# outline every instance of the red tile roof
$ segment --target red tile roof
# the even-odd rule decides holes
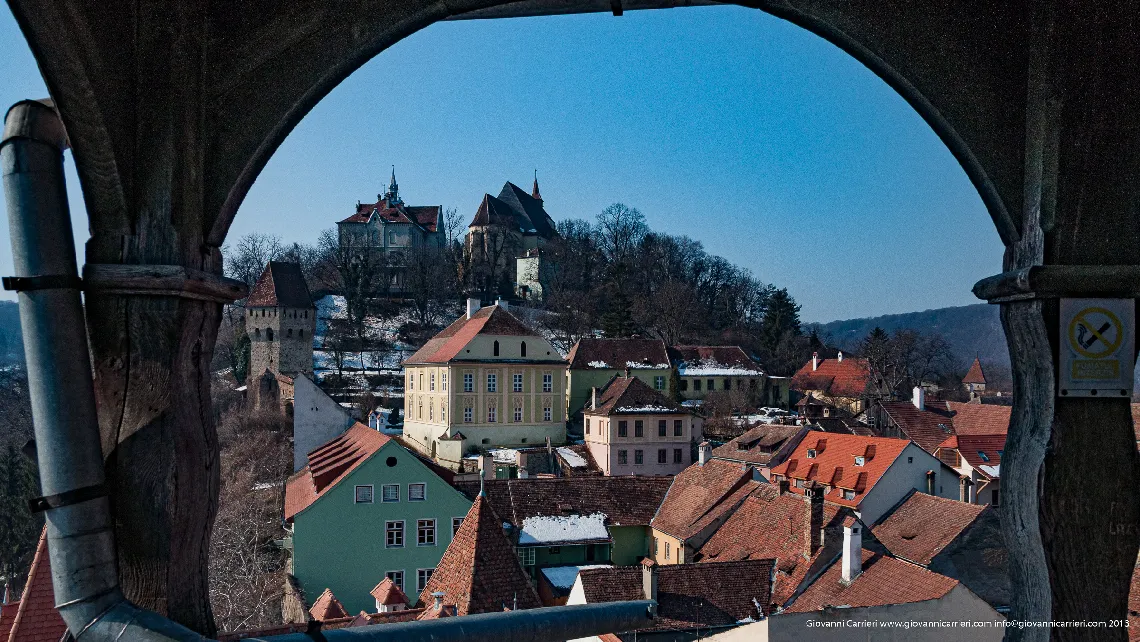
[[[485,486],[486,498],[496,513],[505,521],[520,529],[527,518],[545,516],[606,514],[606,525],[649,525],[674,480],[670,477],[632,476],[612,476],[608,477],[576,477],[487,480]],[[480,482],[462,482],[455,486],[473,498],[478,496]]]
[[[10,630],[7,639],[11,642],[58,642],[67,631],[67,627],[55,607],[55,602],[50,559],[47,545],[45,528],[41,534],[19,605],[10,624]]]
[[[907,440],[832,433],[811,433],[804,438],[786,461],[771,469],[771,474],[793,480],[806,480],[829,486],[824,500],[855,509],[896,459],[911,442]],[[854,499],[843,499],[842,490],[852,490],[856,493]],[[864,457],[864,466],[856,466],[854,459],[858,456]],[[802,494],[803,490],[793,486],[789,491]],[[808,449],[816,451],[813,458],[808,457]]]
[[[980,358],[976,357],[970,368],[962,381],[963,384],[986,384],[986,380],[980,363]]]
[[[347,616],[329,619],[320,622],[320,630],[324,631],[344,629],[370,625],[414,621],[424,610],[417,608],[381,613],[366,613],[362,612],[356,616]],[[306,633],[313,624],[307,623],[292,623],[239,631],[222,633],[218,635],[218,642],[235,642],[248,639],[259,639],[271,636],[295,633]]]
[[[802,432],[807,432],[803,427],[786,425],[759,423],[741,435],[714,449],[712,453],[714,457],[736,461],[741,461],[766,466],[779,451],[784,448]]]
[[[670,356],[676,362],[680,376],[712,376],[762,374],[764,369],[739,346],[689,346],[672,346],[669,350]],[[724,371],[718,375],[718,371]]]
[[[630,368],[667,370],[671,368],[671,361],[665,344],[662,340],[633,338],[615,339],[593,338],[583,338],[576,343],[567,357],[570,369],[579,370],[604,369],[622,370]]]
[[[651,388],[640,379],[635,377],[620,377],[614,376],[598,392],[596,408],[591,407],[589,401],[583,410],[583,414],[606,416],[621,414],[669,414],[686,415],[691,413],[660,392]]]
[[[14,620],[19,608],[19,602],[16,601],[0,605],[0,642],[7,642]]]
[[[1003,435],[1007,433],[1012,409],[1010,406],[956,402],[945,402],[947,407],[953,414],[953,425],[955,434],[961,435],[970,434]]]
[[[389,442],[390,438],[377,431],[357,422],[344,433],[308,453],[308,465],[287,479],[284,507],[285,520],[291,521],[295,515],[304,510],[351,472]]]
[[[640,631],[690,629],[700,627],[734,625],[746,619],[760,620],[770,613],[772,559],[699,564],[658,565],[658,617]],[[604,567],[580,570],[579,575],[587,603],[644,600],[645,596],[643,585],[643,567]]]
[[[882,401],[879,405],[906,437],[928,452],[933,453],[946,438],[954,432],[952,414],[946,407],[945,403],[933,402],[925,405],[925,410],[920,410],[910,401]]]
[[[348,617],[348,613],[340,602],[335,596],[330,589],[326,588],[313,604],[309,611],[310,615],[316,620],[321,621],[338,618]]]
[[[279,261],[271,261],[266,266],[246,301],[246,307],[282,307],[315,309],[299,264]]]
[[[749,494],[757,491],[763,485],[752,480],[753,469],[725,461],[713,459],[703,465],[693,464],[677,475],[651,524],[653,528],[683,540],[697,535],[708,526],[737,508]]]
[[[404,362],[405,365],[418,364],[445,363],[456,360],[465,346],[477,335],[540,336],[499,305],[483,307],[469,319],[464,315],[428,341],[415,353]],[[560,360],[560,357],[553,356],[550,358]]]
[[[987,510],[993,510],[987,505],[977,505],[934,496],[912,490],[908,497],[870,529],[872,533],[887,549],[892,555],[928,567],[934,558],[948,545],[961,535]]]
[[[525,609],[542,607],[541,602],[528,576],[520,564],[513,546],[503,529],[503,522],[483,496],[478,496],[444,553],[431,578],[419,596],[420,603],[432,610],[434,592],[444,591],[444,604],[454,604],[458,615],[498,612],[508,609]]]
[[[358,203],[354,214],[343,220],[339,223],[366,223],[374,213],[387,223],[398,223],[413,224],[428,232],[436,232],[441,206],[407,206],[402,203],[392,203],[382,196],[376,203]]]
[[[791,384],[792,389],[803,392],[811,390],[821,391],[830,396],[855,398],[864,395],[870,374],[866,359],[848,357],[843,359],[819,359],[818,368],[813,371],[811,361],[807,362],[793,377]]]
[[[841,580],[841,558],[837,560],[785,610],[790,613],[799,613],[817,611],[829,606],[869,607],[918,602],[941,598],[958,585],[958,581],[930,571],[915,564],[879,554],[863,549],[862,554],[862,573],[846,586]]]
[[[950,437],[941,444],[940,448],[957,450],[965,461],[978,471],[985,478],[996,478],[1000,476],[998,469],[1007,435],[1001,435],[958,435]]]
[[[385,577],[369,594],[382,605],[402,604],[407,605],[410,601],[405,593],[390,578]]]

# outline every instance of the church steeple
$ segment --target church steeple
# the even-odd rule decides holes
[[[532,191],[532,197],[541,202],[543,200],[540,193],[538,184],[537,179],[537,169],[535,169],[535,174],[533,186]]]
[[[398,204],[402,202],[398,194],[398,187],[393,164],[390,183],[388,191],[385,197],[389,204]]]

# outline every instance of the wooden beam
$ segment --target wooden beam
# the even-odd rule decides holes
[[[992,303],[998,303],[1038,298],[1093,297],[1140,298],[1140,265],[1037,265],[1009,271],[979,281],[973,288],[974,295]]]

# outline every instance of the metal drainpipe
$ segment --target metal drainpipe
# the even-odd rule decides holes
[[[103,491],[104,473],[89,354],[63,170],[63,151],[67,148],[66,131],[50,102],[21,101],[9,109],[0,146],[0,167],[6,198],[17,289],[25,288],[18,295],[32,409],[54,591],[58,610],[76,639],[201,640],[201,636],[155,614],[147,614],[128,602],[119,590],[114,540],[108,499]]]
[[[67,147],[66,132],[50,101],[21,101],[8,110],[0,146],[0,166],[9,217],[15,276],[11,284],[17,290],[24,343],[56,608],[77,641],[203,642],[206,638],[156,613],[139,608],[125,599],[118,584],[116,554],[108,498],[102,490],[105,481],[89,354],[63,171],[63,152]],[[370,626],[324,632],[325,640],[380,640],[399,641],[457,639],[494,642],[562,640],[643,628],[651,623],[657,604],[641,601],[546,608],[408,623]],[[271,642],[311,642],[314,638],[306,634],[284,634],[261,639]]]

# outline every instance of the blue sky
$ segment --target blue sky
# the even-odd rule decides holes
[[[807,321],[823,321],[976,303],[969,290],[976,280],[1000,271],[1002,246],[980,199],[951,154],[918,115],[880,79],[831,44],[793,25],[749,8],[701,7],[668,10],[436,24],[385,50],[336,89],[301,122],[260,175],[238,214],[229,239],[257,230],[277,234],[287,241],[307,242],[383,190],[393,163],[406,203],[454,206],[469,219],[485,192],[496,194],[507,179],[528,188],[536,167],[547,209],[555,219],[589,218],[617,200],[642,211],[653,229],[691,237],[765,281],[790,289]],[[0,105],[47,94],[34,62],[7,8],[0,9]],[[80,252],[87,232],[81,197],[69,158],[69,187]],[[0,272],[12,273],[6,224],[0,232]]]

